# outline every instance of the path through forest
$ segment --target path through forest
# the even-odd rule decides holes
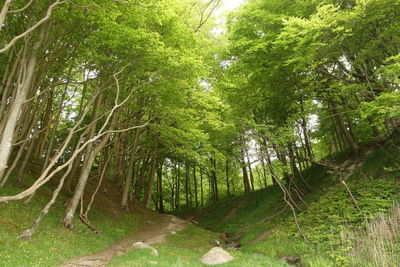
[[[88,255],[70,260],[59,266],[60,267],[77,267],[106,266],[109,261],[116,255],[123,253],[132,249],[133,243],[142,242],[148,245],[165,242],[166,236],[172,232],[178,232],[183,230],[187,227],[189,223],[174,216],[168,215],[160,215],[157,219],[157,221],[147,221],[145,226],[135,234],[113,244],[108,248],[96,254]]]

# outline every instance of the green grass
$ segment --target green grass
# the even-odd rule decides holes
[[[161,267],[206,266],[198,260],[213,247],[210,241],[218,239],[217,234],[194,226],[189,226],[187,229],[174,235],[169,235],[167,243],[153,246],[159,251],[159,256],[153,256],[149,250],[133,250],[121,256],[113,258],[108,266],[130,266],[141,267],[156,265]],[[281,261],[260,253],[248,253],[240,251],[228,251],[234,257],[234,261],[218,266],[229,266],[233,267],[252,266],[265,266],[278,267],[289,266]]]
[[[0,266],[55,266],[62,263],[72,257],[80,256],[101,251],[107,247],[112,243],[121,239],[126,236],[135,232],[141,225],[144,219],[139,215],[126,214],[117,220],[95,210],[88,215],[92,223],[102,231],[99,235],[92,232],[78,220],[75,221],[75,229],[70,231],[63,227],[60,221],[63,215],[64,208],[62,207],[63,199],[54,204],[48,215],[43,220],[36,234],[29,240],[20,240],[16,238],[20,233],[30,227],[42,208],[47,202],[49,198],[48,194],[51,190],[45,189],[37,195],[31,203],[27,206],[22,205],[20,201],[0,204]],[[19,189],[7,187],[0,190],[0,195],[7,195],[19,193]]]
[[[346,190],[326,169],[320,166],[313,166],[302,173],[303,177],[313,188],[312,192],[308,192],[304,200],[308,205],[300,204],[300,209],[297,213],[299,225],[309,240],[306,244],[298,233],[291,210],[287,208],[279,215],[266,222],[261,221],[274,215],[284,208],[283,195],[278,187],[274,186],[242,196],[229,198],[214,204],[199,212],[196,218],[205,229],[191,226],[184,231],[168,237],[168,242],[155,245],[160,255],[155,257],[147,250],[133,250],[111,260],[110,266],[174,266],[203,266],[198,259],[211,249],[219,238],[218,232],[244,233],[241,251],[229,251],[236,260],[222,266],[288,266],[280,258],[287,256],[301,257],[303,266],[309,267],[350,266],[368,266],[368,257],[362,262],[355,262],[349,259],[349,253],[355,244],[348,240],[343,240],[343,233],[362,233],[368,224],[367,219],[372,219],[380,213],[388,213],[395,201],[400,201],[399,165],[400,153],[398,149],[390,145],[385,145],[371,154],[362,167],[349,179],[348,184],[362,211],[357,210]],[[55,266],[71,258],[98,252],[104,249],[114,242],[137,231],[146,220],[155,215],[143,214],[124,214],[116,219],[114,215],[103,213],[96,209],[90,214],[91,223],[101,230],[102,234],[95,234],[78,221],[74,222],[76,227],[73,231],[66,230],[60,222],[65,210],[62,206],[66,196],[60,196],[59,200],[52,208],[31,240],[21,240],[15,239],[20,233],[30,227],[42,208],[51,197],[51,188],[43,187],[29,206],[23,206],[20,201],[0,205],[0,266]],[[0,195],[10,195],[18,193],[20,189],[8,187],[0,190]],[[250,244],[257,236],[271,230],[266,238],[255,244]],[[344,160],[349,154],[343,153],[330,158],[340,162]],[[298,185],[306,192],[306,186],[299,181]],[[230,218],[226,217],[233,209],[237,211]],[[393,249],[400,255],[400,245]]]
[[[243,246],[242,253],[260,253],[275,258],[280,258],[286,256],[301,256],[304,266],[346,266],[350,264],[348,252],[354,244],[344,244],[340,234],[344,232],[350,232],[363,231],[366,225],[366,220],[374,218],[380,213],[388,213],[396,201],[400,201],[400,188],[398,167],[400,151],[392,146],[387,144],[370,155],[360,170],[356,171],[348,182],[350,188],[356,199],[362,211],[358,211],[345,188],[321,166],[314,166],[304,171],[302,175],[313,188],[312,192],[308,193],[304,199],[308,206],[300,204],[301,211],[297,211],[299,225],[309,241],[305,243],[299,234],[295,224],[292,211],[288,208],[280,215],[265,223],[260,223],[263,219],[274,215],[285,207],[279,187],[275,186],[230,200],[217,203],[201,212],[197,220],[205,227],[211,230],[220,232],[225,231],[245,234],[241,241]],[[249,242],[268,230],[272,230],[268,237],[256,244],[250,245]],[[242,203],[235,216],[226,220],[222,219],[239,203]],[[330,158],[342,163],[347,154],[343,153]],[[304,190],[305,186],[300,185]],[[368,263],[364,262],[360,266]]]

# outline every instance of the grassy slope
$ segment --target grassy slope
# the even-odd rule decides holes
[[[65,201],[65,196],[61,196],[51,209],[49,213],[42,222],[37,232],[31,240],[18,240],[16,237],[23,231],[30,227],[38,215],[40,211],[50,198],[51,192],[50,188],[43,187],[31,203],[27,206],[22,205],[22,201],[18,201],[0,204],[0,266],[55,266],[62,263],[69,258],[98,252],[104,249],[109,245],[138,230],[144,221],[157,215],[141,210],[135,210],[135,213],[124,214],[120,213],[114,209],[114,212],[110,212],[114,207],[104,207],[110,204],[103,200],[110,197],[101,190],[92,212],[89,214],[89,218],[94,226],[101,230],[101,234],[95,234],[76,219],[75,230],[70,231],[63,227],[60,221],[63,215],[64,210],[63,205]],[[21,191],[21,189],[10,187],[0,189],[0,195],[12,195]]]
[[[338,185],[325,169],[316,165],[302,174],[314,188],[313,192],[308,194],[305,199],[309,206],[302,205],[302,211],[298,213],[298,220],[310,243],[304,243],[300,237],[293,222],[293,215],[289,209],[265,223],[258,223],[285,208],[279,188],[273,187],[243,196],[222,201],[200,212],[196,218],[207,230],[192,226],[183,232],[168,237],[168,243],[155,245],[161,255],[157,257],[152,256],[149,251],[135,250],[113,259],[109,266],[150,266],[156,263],[160,266],[202,266],[198,259],[213,246],[211,241],[219,238],[217,232],[227,231],[237,233],[244,232],[241,251],[231,252],[236,260],[223,266],[288,266],[279,259],[284,256],[300,256],[307,266],[316,266],[345,265],[350,262],[344,256],[346,248],[341,245],[340,232],[348,228],[356,229],[363,227],[365,217],[370,217],[380,211],[388,211],[394,199],[400,200],[399,172],[386,170],[385,167],[398,167],[399,154],[397,150],[386,146],[377,150],[353,176],[349,184],[363,211],[358,213],[343,187]],[[119,214],[107,199],[111,197],[101,191],[94,210],[90,217],[92,223],[103,232],[99,235],[95,235],[77,221],[75,231],[69,231],[61,226],[60,221],[63,211],[62,204],[65,200],[65,195],[57,202],[43,222],[37,234],[29,241],[17,240],[16,236],[30,226],[50,196],[51,190],[44,188],[29,206],[22,206],[19,201],[0,205],[0,266],[54,266],[73,256],[78,256],[98,252],[114,242],[136,231],[144,221],[156,215],[143,211],[138,211],[134,214]],[[271,229],[273,230],[266,238],[254,245],[248,243],[260,234]],[[0,190],[0,194],[16,194],[19,189],[9,187]],[[231,216],[227,216],[233,209],[237,210]]]
[[[385,168],[399,168],[400,153],[396,148],[386,145],[374,152],[359,170],[355,172],[348,182],[352,192],[355,196],[362,211],[360,212],[356,209],[344,187],[336,183],[328,171],[319,166],[314,166],[302,174],[314,188],[304,199],[308,206],[300,204],[302,211],[297,214],[300,227],[310,241],[307,245],[300,236],[294,223],[293,214],[288,207],[282,214],[264,223],[259,222],[279,212],[285,207],[279,188],[274,186],[248,195],[220,202],[202,211],[196,218],[202,226],[208,229],[220,232],[225,231],[237,233],[244,231],[245,235],[241,241],[243,246],[242,251],[248,253],[257,253],[279,258],[285,256],[298,256],[302,258],[304,263],[309,266],[328,266],[333,265],[342,266],[349,265],[352,261],[346,256],[352,245],[344,246],[343,241],[340,237],[342,232],[362,229],[365,225],[365,218],[372,218],[379,212],[389,212],[394,201],[400,201],[400,171],[392,171]],[[257,236],[271,229],[267,237],[256,244],[250,244]],[[235,216],[226,218],[232,209],[239,206]],[[347,155],[338,155],[337,160],[343,159]]]

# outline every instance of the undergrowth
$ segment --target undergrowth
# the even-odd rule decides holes
[[[370,155],[361,168],[352,175],[347,183],[359,206],[360,210],[355,206],[345,187],[336,180],[327,169],[320,166],[314,166],[301,173],[307,182],[312,185],[313,190],[307,194],[304,200],[307,204],[300,204],[300,209],[297,213],[299,225],[309,241],[305,243],[299,234],[290,209],[285,207],[279,187],[275,186],[237,198],[233,201],[218,203],[202,211],[196,219],[206,228],[220,232],[225,231],[236,233],[244,233],[241,243],[243,252],[264,254],[277,258],[288,256],[295,256],[301,258],[304,266],[395,266],[392,262],[398,262],[400,253],[397,224],[397,237],[391,237],[391,241],[378,241],[385,244],[379,247],[371,246],[377,236],[382,236],[377,229],[371,226],[373,221],[388,221],[394,204],[400,200],[399,166],[400,151],[388,143]],[[349,155],[343,154],[331,158],[339,162]],[[264,232],[265,238],[254,244],[251,242]],[[385,260],[380,261],[366,256],[374,253]],[[237,210],[234,216],[226,218],[235,206]],[[363,237],[359,233],[371,233]]]

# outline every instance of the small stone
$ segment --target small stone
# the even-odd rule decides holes
[[[173,235],[178,234],[174,231],[172,231],[171,234]]]
[[[227,252],[222,248],[220,247],[214,247],[200,259],[201,262],[207,265],[216,265],[226,263],[232,261],[234,258]]]

